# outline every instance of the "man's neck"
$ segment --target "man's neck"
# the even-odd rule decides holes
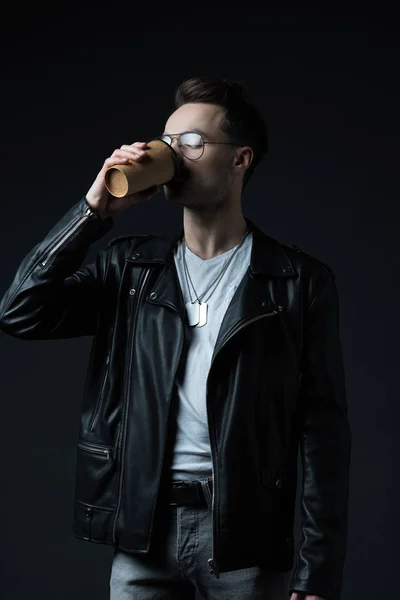
[[[184,207],[184,238],[189,250],[204,260],[208,260],[228,251],[240,243],[243,239],[247,231],[247,224],[241,209],[227,211],[216,213],[200,214],[192,209]]]

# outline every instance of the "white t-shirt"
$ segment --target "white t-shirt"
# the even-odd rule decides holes
[[[176,379],[178,398],[175,415],[177,427],[171,467],[172,480],[185,480],[212,477],[212,463],[207,420],[206,397],[206,383],[214,347],[223,317],[234,294],[249,266],[252,246],[252,233],[250,232],[235,255],[208,301],[207,298],[214,288],[213,286],[202,300],[208,302],[207,324],[201,327],[191,327],[187,325],[187,333],[189,345],[185,364]],[[198,296],[202,294],[221,272],[224,266],[235,250],[237,246],[222,254],[204,261],[186,247],[186,261],[193,284]],[[195,298],[192,286],[189,294],[183,261],[183,242],[179,242],[175,251],[174,258],[185,303]]]

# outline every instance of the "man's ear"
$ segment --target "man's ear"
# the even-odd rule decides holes
[[[248,169],[254,158],[254,152],[251,147],[247,146],[240,148],[235,154],[235,159],[234,166],[244,168],[244,171]]]

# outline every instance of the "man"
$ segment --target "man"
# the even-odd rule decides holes
[[[351,442],[339,332],[338,296],[333,271],[312,256],[269,237],[243,215],[241,203],[244,188],[267,149],[266,127],[258,111],[249,103],[242,84],[205,76],[184,81],[176,93],[176,109],[168,118],[162,138],[175,150],[185,176],[164,186],[166,200],[183,205],[183,230],[173,235],[138,235],[112,240],[91,265],[81,266],[91,243],[110,231],[116,213],[154,196],[157,186],[123,198],[112,198],[105,187],[105,171],[113,165],[144,160],[146,142],[120,146],[106,161],[89,191],[24,259],[0,306],[0,323],[5,332],[26,339],[53,339],[89,335],[94,337],[82,407],[77,456],[73,534],[79,538],[115,546],[110,582],[111,600],[195,598],[196,588],[206,600],[231,598],[277,600],[339,600],[346,547],[349,471]],[[293,533],[299,447],[302,461],[301,542],[294,562]]]

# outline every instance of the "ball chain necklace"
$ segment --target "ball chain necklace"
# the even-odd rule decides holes
[[[183,250],[183,262],[187,286],[191,300],[185,304],[186,311],[189,325],[193,327],[202,327],[207,323],[208,309],[208,304],[207,302],[214,292],[218,284],[222,278],[229,265],[236,253],[240,248],[251,231],[248,228],[242,240],[226,262],[222,270],[214,280],[203,293],[199,297],[195,289],[191,278],[186,260],[186,242],[183,240],[184,245]],[[214,288],[206,299],[202,303],[202,299],[214,285]],[[189,281],[193,289],[196,299],[192,300],[192,295],[190,290]]]

